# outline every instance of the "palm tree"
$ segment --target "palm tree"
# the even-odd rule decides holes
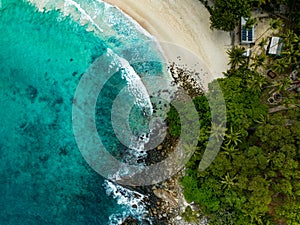
[[[268,85],[268,83],[265,76],[260,75],[256,77],[256,83],[259,88],[262,89],[264,88],[267,83]]]
[[[284,98],[283,103],[282,101],[282,105],[283,105],[287,108],[294,108],[298,106],[294,103],[296,103],[296,99],[293,97],[287,96],[289,97]]]
[[[293,32],[289,32],[285,38],[284,39],[284,51],[281,52],[282,55],[290,65],[298,64],[297,63],[300,58],[300,39],[298,35]]]
[[[293,65],[297,64],[298,60],[299,62],[300,57],[300,53],[299,49],[294,49],[294,45],[290,45],[292,46],[286,46],[286,50],[285,50],[281,52],[282,56],[286,59],[288,65]]]
[[[275,82],[272,86],[276,88],[276,92],[281,93],[279,92],[286,91],[288,87],[292,84],[292,82],[290,78],[287,77],[283,79]]]
[[[258,7],[262,7],[261,6],[266,4],[268,0],[256,0]]]
[[[253,63],[249,66],[253,67],[254,70],[258,69],[257,68],[262,66],[263,68],[264,66],[264,64],[266,59],[266,55],[263,53],[259,55],[256,55],[253,59],[252,57]]]
[[[269,121],[269,115],[264,116],[264,115],[261,114],[259,118],[260,119],[255,120],[255,122],[262,125],[266,125]]]
[[[227,145],[234,144],[232,145],[237,146],[239,142],[242,142],[240,138],[241,138],[241,132],[237,131],[234,131],[232,126],[231,128],[230,126],[230,131],[225,134],[226,139],[226,143]]]
[[[222,147],[222,150],[220,154],[226,155],[227,156],[231,159],[233,159],[233,155],[236,155],[237,154],[239,149],[234,145],[226,144]]]
[[[270,21],[270,25],[271,29],[275,30],[279,29],[282,25],[283,23],[281,19],[279,18],[275,18],[277,19],[271,19]]]
[[[277,59],[272,65],[273,70],[277,73],[280,74],[284,73],[289,67],[289,65],[284,58],[280,58],[282,59]]]
[[[225,189],[229,189],[236,185],[237,177],[237,175],[236,175],[233,177],[232,178],[228,172],[224,177],[221,178],[221,183],[223,184],[223,188]]]
[[[257,94],[261,93],[261,89],[257,86],[257,81],[254,77],[250,77],[252,78],[247,79],[247,89],[248,89],[253,92]]]
[[[267,81],[265,77],[260,75],[256,75],[258,76],[253,76],[248,79],[247,80],[247,88],[255,93],[261,93],[262,90],[267,83]]]
[[[283,33],[284,37],[285,44],[289,45],[295,43],[299,43],[300,39],[300,38],[297,34],[292,31],[289,31],[285,36]]]
[[[283,58],[284,56],[289,64],[290,65],[296,65],[300,59],[300,53],[299,49],[300,47],[300,43],[298,46],[297,45],[295,50],[294,46],[296,45],[292,45],[287,49],[289,50],[282,51]]]
[[[229,61],[228,65],[231,65],[231,68],[236,68],[238,66],[245,64],[245,58],[243,54],[244,54],[245,50],[244,48],[236,46],[234,46],[231,50],[227,50],[226,54],[227,53],[229,57]]]
[[[226,128],[223,123],[218,124],[213,122],[212,121],[211,129],[208,133],[210,134],[210,139],[214,139],[218,142],[222,140],[223,140],[224,135],[227,129]]]

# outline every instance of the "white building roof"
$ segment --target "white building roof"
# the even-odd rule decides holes
[[[268,54],[276,55],[280,55],[282,48],[283,42],[282,44],[282,39],[278,37],[272,37],[270,41],[268,52]]]

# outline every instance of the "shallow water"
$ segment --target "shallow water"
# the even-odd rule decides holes
[[[162,66],[159,62],[159,51],[152,49],[154,44],[143,44],[149,37],[125,16],[118,11],[111,11],[100,1],[81,1],[81,7],[86,6],[86,12],[92,12],[95,8],[88,9],[92,3],[97,5],[97,19],[102,28],[96,32],[87,32],[87,27],[92,25],[83,26],[76,20],[75,12],[68,18],[58,11],[38,12],[36,8],[27,2],[7,0],[3,2],[0,10],[0,116],[1,120],[0,153],[0,224],[102,224],[115,223],[129,215],[139,218],[144,214],[142,202],[140,210],[132,210],[131,204],[134,200],[129,196],[131,192],[122,197],[119,192],[127,192],[106,181],[89,167],[82,157],[76,145],[72,128],[72,101],[79,80],[97,57],[104,57],[110,49],[116,55],[132,62],[138,58],[141,62],[143,54],[153,54],[154,64],[137,63],[132,65],[141,76],[154,76],[160,74]],[[135,78],[116,73],[104,87],[98,98],[96,113],[96,124],[99,135],[107,144],[106,148],[121,159],[127,148],[115,138],[110,122],[110,110],[113,99],[123,87],[128,87],[127,92],[134,90],[129,86]],[[138,109],[132,121],[140,121],[133,125],[136,133],[148,132],[145,127],[140,125],[145,119]],[[76,11],[80,17],[82,13],[77,7]],[[129,30],[123,27],[131,26]]]

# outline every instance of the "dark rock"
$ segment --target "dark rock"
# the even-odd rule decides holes
[[[125,218],[127,219],[121,224],[124,225],[139,225],[138,221],[135,219],[129,216],[130,217]]]

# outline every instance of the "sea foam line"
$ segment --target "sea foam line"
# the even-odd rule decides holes
[[[81,8],[80,4],[72,0],[66,0],[64,4],[64,7],[71,5],[76,7],[81,14],[82,14],[82,18],[80,19],[86,19],[101,32],[103,32],[103,29],[100,28],[91,17],[83,8]]]
[[[132,17],[126,13],[121,9],[117,6],[113,6],[110,4],[104,1],[100,0],[95,0],[99,3],[104,3],[105,7],[105,11],[109,9],[114,8],[121,12],[123,16],[127,18],[134,26],[139,32],[150,39],[149,41],[150,41],[154,42],[159,52],[163,57],[164,62],[168,62],[168,60],[164,52],[164,51],[156,37],[152,35],[142,26]]]
[[[68,10],[69,6],[74,6],[79,12],[79,19],[82,23],[83,26],[84,24],[84,20],[86,20],[94,27],[103,34],[104,31],[92,18],[80,5],[80,4],[72,0],[59,1],[59,0],[55,2],[55,5],[51,4],[51,1],[47,0],[26,0],[38,8],[38,10],[42,12],[46,9],[46,11],[52,10],[56,9],[61,11],[65,16],[70,15],[74,17],[72,18],[76,18],[76,15],[74,15]]]
[[[112,6],[124,15],[124,17],[126,17],[135,27],[135,28],[147,37],[151,39],[155,39],[156,38],[152,35],[143,27],[134,19],[123,11],[123,10],[116,6]],[[99,2],[103,2],[106,5],[111,5],[106,2],[100,0],[96,0]]]
[[[131,217],[136,218],[141,221],[146,217],[148,213],[147,208],[145,201],[145,199],[148,197],[142,194],[132,190],[127,189],[119,185],[106,180],[103,185],[106,190],[106,195],[111,196],[115,199],[116,199],[118,204],[123,207],[123,213],[116,214],[112,214],[109,219],[109,225],[118,225],[125,221],[124,220],[129,216],[133,216]],[[152,224],[151,220],[150,222],[149,220],[150,224]]]

